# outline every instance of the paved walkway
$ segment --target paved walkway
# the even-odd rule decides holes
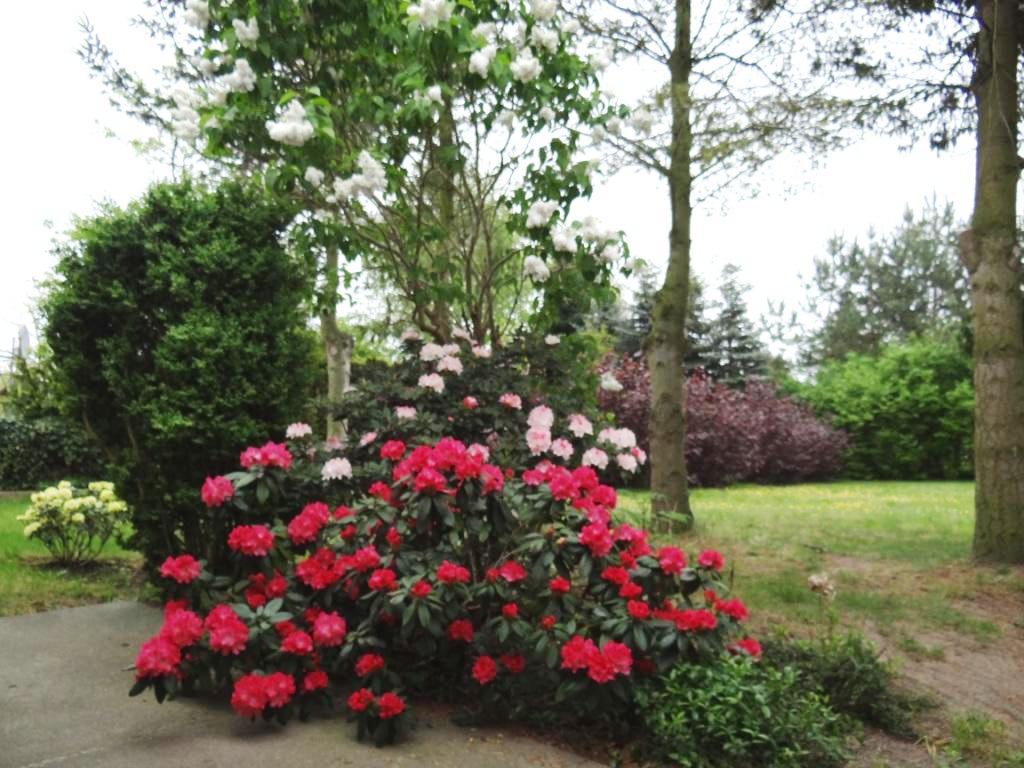
[[[263,765],[305,768],[393,766],[481,768],[598,768],[596,764],[552,746],[498,730],[457,728],[441,714],[413,712],[417,725],[405,743],[379,750],[355,741],[353,725],[339,719],[292,723],[283,728],[245,721],[225,707],[193,699],[157,704],[149,691],[135,699],[127,696],[133,673],[123,670],[132,664],[138,644],[155,631],[160,622],[159,610],[134,603],[116,603],[0,619],[0,768],[101,768],[258,768]]]

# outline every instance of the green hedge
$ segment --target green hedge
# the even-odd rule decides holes
[[[84,477],[94,475],[99,471],[101,462],[98,453],[81,432],[57,421],[44,419],[31,420],[13,416],[0,417],[0,489],[7,490],[32,489],[70,477]]]
[[[974,400],[971,359],[953,343],[929,340],[918,340],[887,347],[876,357],[849,355],[844,361],[825,363],[811,384],[792,384],[790,388],[802,399],[811,404],[818,413],[830,415],[833,425],[851,436],[845,459],[846,475],[861,479],[966,479],[972,476],[972,431]]]

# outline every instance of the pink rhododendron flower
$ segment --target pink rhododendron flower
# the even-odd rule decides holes
[[[457,375],[461,374],[463,371],[463,365],[457,357],[451,356],[445,356],[439,360],[436,366],[436,370],[438,373],[445,372],[451,372]]]
[[[499,398],[499,404],[507,408],[517,410],[521,410],[522,406],[521,398],[517,395],[512,393],[504,393]]]
[[[637,446],[630,449],[630,452],[637,461],[639,465],[645,464],[647,459],[647,455],[645,451]]]
[[[281,644],[281,651],[285,653],[302,656],[307,655],[313,652],[313,641],[309,634],[300,630],[296,630],[288,635]]]
[[[371,431],[363,434],[360,439],[360,446],[364,447],[370,444],[376,440],[378,436],[376,432]]]
[[[574,451],[572,444],[567,440],[563,438],[559,438],[552,441],[550,448],[550,452],[555,456],[563,460],[567,460],[570,459]]]
[[[430,389],[439,394],[443,392],[445,387],[444,380],[439,374],[435,373],[421,375],[418,380],[418,387]]]
[[[273,708],[279,708],[288,704],[296,690],[294,678],[288,674],[280,672],[276,672],[265,676],[263,682],[268,705]]]
[[[724,566],[724,558],[717,550],[703,550],[698,557],[698,564],[702,567],[717,571],[720,571]]]
[[[139,650],[135,663],[136,679],[157,678],[177,673],[177,667],[181,660],[180,647],[168,638],[158,635],[143,643]]]
[[[437,344],[429,341],[428,343],[424,344],[419,353],[420,360],[426,362],[432,362],[438,360],[444,356],[444,348]]]
[[[484,346],[480,346],[474,345],[471,350],[473,355],[478,358],[482,359],[486,359],[491,357],[492,353],[491,347]]]
[[[469,396],[463,397],[462,403],[463,407],[470,410],[476,409],[479,405],[478,401],[475,397]]]
[[[569,416],[568,423],[568,428],[570,432],[578,438],[593,434],[593,426],[587,417],[579,413],[574,413]]]
[[[404,456],[406,449],[405,443],[400,440],[388,440],[382,446],[380,450],[380,458],[394,461],[398,461]]]
[[[207,477],[201,489],[201,498],[204,504],[210,508],[219,507],[234,496],[234,486],[228,478],[223,476]]]
[[[417,415],[417,411],[415,407],[409,406],[397,406],[395,409],[395,414],[398,419],[407,420],[415,419]]]
[[[616,458],[616,462],[622,470],[631,473],[635,473],[638,468],[638,463],[636,458],[632,454],[626,453],[621,453]]]
[[[529,412],[527,421],[528,426],[536,428],[542,428],[550,430],[554,423],[554,414],[551,408],[545,405],[540,405],[535,407]]]
[[[609,459],[607,454],[601,449],[595,447],[587,450],[583,455],[580,462],[585,466],[597,467],[599,469],[606,469]]]
[[[548,450],[551,444],[551,433],[549,429],[542,427],[531,427],[526,434],[526,441],[532,455],[538,455]]]
[[[268,702],[267,693],[263,676],[256,674],[249,674],[241,677],[234,683],[231,699],[231,706],[238,714],[244,717],[254,718],[262,713]]]
[[[312,429],[310,425],[305,423],[297,422],[289,425],[286,430],[286,438],[295,440],[312,435]]]
[[[179,610],[166,617],[160,631],[159,636],[169,640],[180,648],[195,644],[202,637],[204,630],[202,620],[193,612],[189,610]]]
[[[680,573],[686,566],[686,557],[682,550],[676,547],[669,546],[665,546],[658,549],[656,555],[661,569],[665,574],[675,575]]]

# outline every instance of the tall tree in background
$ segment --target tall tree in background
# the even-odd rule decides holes
[[[815,258],[813,274],[805,283],[806,300],[804,310],[816,323],[801,340],[803,364],[817,365],[826,360],[842,360],[847,354],[876,355],[885,344],[907,341],[915,336],[940,336],[954,340],[967,351],[970,347],[970,300],[966,275],[959,258],[958,223],[950,204],[940,208],[931,202],[918,215],[908,208],[897,230],[881,236],[872,230],[864,243],[837,236],[828,241],[826,255]]]
[[[652,171],[668,182],[671,219],[667,268],[655,301],[647,346],[651,393],[650,447],[652,511],[670,521],[692,524],[683,444],[685,435],[684,375],[690,278],[690,228],[693,203],[707,201],[734,182],[742,182],[745,193],[755,188],[753,173],[783,151],[809,149],[820,152],[840,144],[847,103],[824,96],[824,82],[813,72],[811,49],[803,50],[804,37],[798,33],[804,17],[782,7],[761,9],[758,3],[725,3],[714,0],[609,0],[579,0],[575,6],[586,30],[612,47],[614,54],[638,67],[658,66],[661,82],[620,114],[624,119],[610,122],[595,137],[610,149],[612,167],[631,165]]]
[[[877,126],[916,140],[926,137],[933,148],[946,149],[967,134],[976,138],[975,200],[969,228],[960,237],[960,255],[969,273],[972,310],[976,400],[975,413],[976,521],[973,552],[977,559],[1024,563],[1024,298],[1021,293],[1015,190],[1021,168],[1018,146],[1024,10],[1016,0],[871,0],[855,3],[844,0],[814,0],[812,17],[819,20],[813,36],[819,66],[855,75],[876,104]],[[760,0],[772,12],[787,4],[785,0]],[[804,7],[806,3],[795,0],[788,5]]]
[[[732,387],[739,387],[751,380],[764,377],[767,370],[767,353],[761,342],[757,331],[748,314],[746,300],[749,287],[740,281],[738,265],[728,264],[722,269],[720,287],[721,300],[715,305],[718,311],[710,323],[710,348],[706,355],[705,369],[712,379]]]

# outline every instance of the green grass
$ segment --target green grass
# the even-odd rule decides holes
[[[101,561],[91,567],[76,569],[56,567],[49,563],[47,550],[37,541],[26,539],[23,534],[24,524],[15,519],[23,513],[28,503],[28,496],[0,496],[0,616],[34,612],[59,607],[107,601],[124,597],[134,597],[137,593],[135,574],[140,560],[137,555],[124,551],[111,541],[106,545]]]
[[[989,569],[968,569],[973,522],[973,484],[966,482],[843,482],[780,487],[742,486],[725,489],[696,489],[691,498],[697,526],[688,536],[687,548],[715,547],[726,555],[737,592],[767,624],[781,621],[791,626],[812,625],[822,620],[822,609],[817,596],[808,589],[806,580],[809,574],[827,570],[839,587],[833,607],[845,623],[871,623],[877,631],[898,641],[921,628],[952,631],[978,642],[991,642],[1003,634],[1000,625],[972,612],[971,599],[980,592],[1018,592],[1024,588],[1016,574]],[[646,492],[622,491],[619,506],[634,518],[644,518],[648,497]]]

